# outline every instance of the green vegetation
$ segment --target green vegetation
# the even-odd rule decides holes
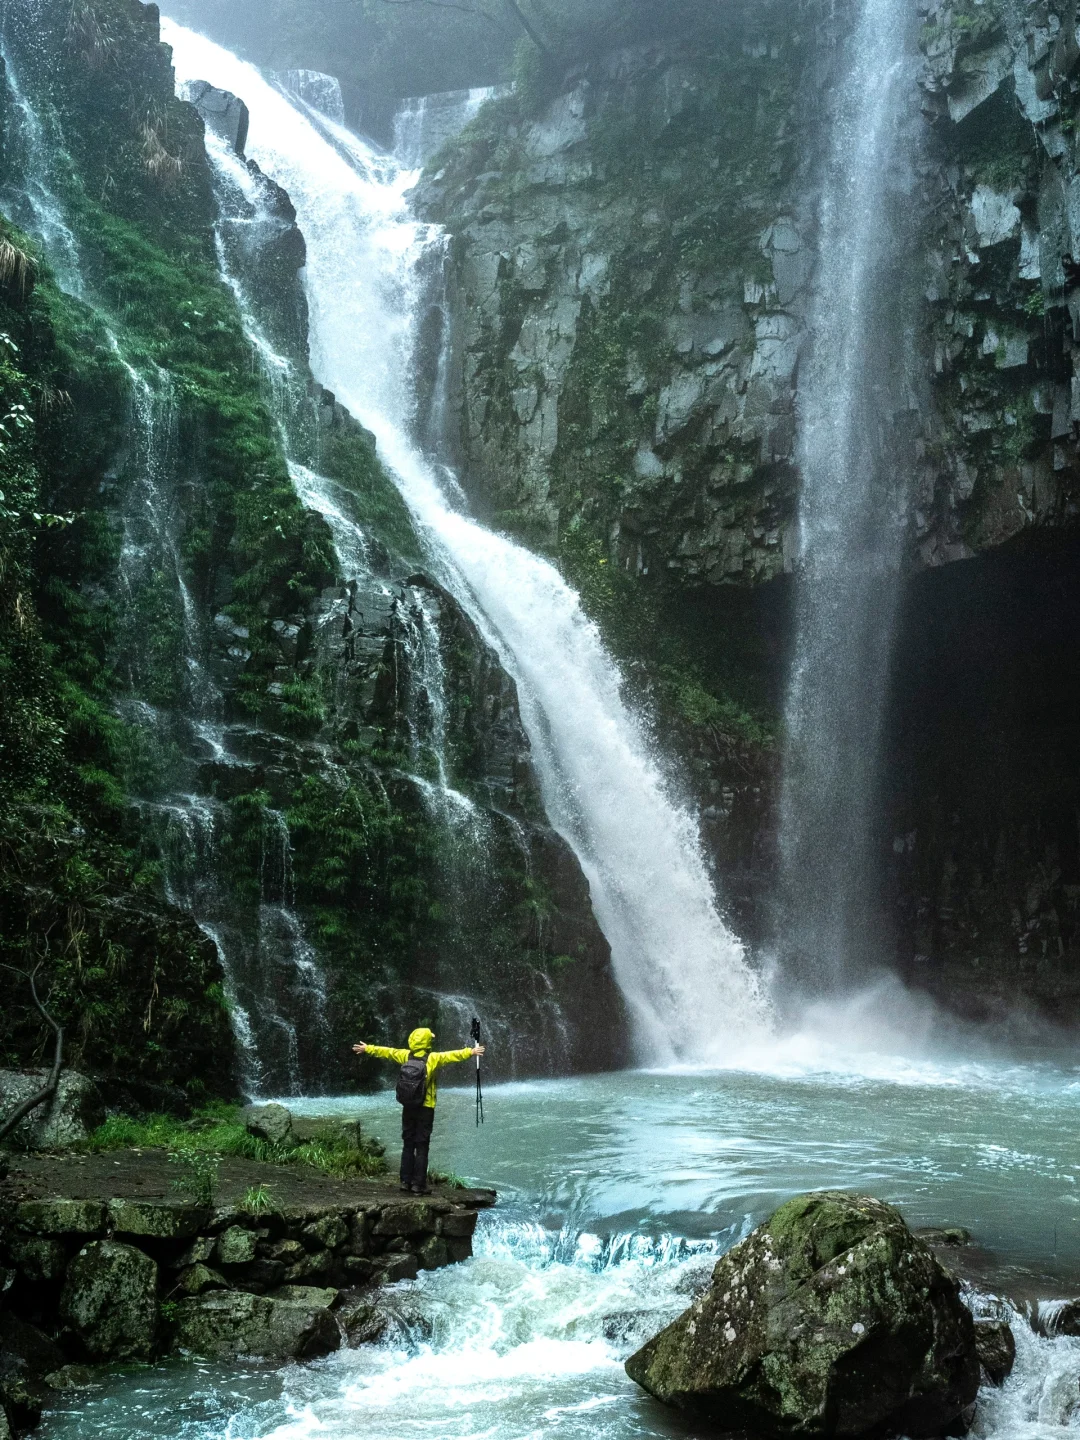
[[[240,1207],[245,1212],[256,1217],[267,1213],[273,1208],[274,1200],[271,1187],[260,1183],[260,1185],[248,1187]]]
[[[219,1185],[220,1157],[203,1151],[187,1151],[169,1154],[170,1161],[182,1167],[184,1172],[180,1178],[172,1182],[173,1188],[189,1196],[195,1203],[208,1208],[213,1206]]]
[[[111,605],[86,598],[115,564],[115,540],[91,500],[117,446],[125,402],[119,368],[92,313],[60,292],[24,237],[0,225],[0,243],[28,259],[0,288],[0,410],[6,417],[0,450],[0,821],[0,963],[0,989],[6,1020],[0,1044],[0,1063],[26,1063],[47,1038],[21,975],[40,967],[39,983],[68,1033],[68,1063],[100,1070],[119,1069],[135,1084],[190,1083],[191,1093],[231,1088],[231,1047],[226,1016],[212,989],[220,977],[214,952],[192,925],[162,908],[157,871],[141,850],[122,779],[132,747],[132,732],[112,710],[113,673],[108,653],[115,627]]]
[[[152,1115],[138,1120],[121,1114],[110,1117],[90,1136],[85,1148],[92,1153],[124,1149],[164,1149],[190,1172],[180,1184],[205,1187],[216,1182],[218,1164],[222,1156],[235,1156],[281,1165],[308,1165],[328,1175],[344,1178],[352,1175],[375,1176],[385,1172],[386,1164],[382,1156],[366,1146],[358,1150],[338,1141],[276,1144],[249,1135],[238,1119],[238,1109],[218,1104],[196,1112],[192,1119],[184,1122],[168,1115]],[[271,1201],[266,1185],[249,1189],[244,1206],[267,1208]],[[262,1213],[261,1209],[253,1208],[250,1213]]]
[[[452,1189],[462,1190],[470,1188],[470,1182],[464,1178],[453,1172],[444,1172],[429,1170],[428,1177],[433,1184],[440,1184]]]

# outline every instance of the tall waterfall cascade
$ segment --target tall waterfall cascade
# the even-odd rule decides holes
[[[639,1059],[653,1063],[709,1063],[768,1033],[768,1008],[744,949],[722,920],[700,847],[696,817],[674,799],[641,722],[621,698],[622,678],[575,594],[551,564],[474,521],[460,509],[460,495],[412,439],[415,398],[413,368],[425,257],[443,244],[443,233],[412,218],[405,198],[416,173],[327,118],[315,118],[251,66],[184,27],[163,20],[163,37],[173,48],[178,83],[203,80],[243,98],[251,113],[248,152],[266,174],[289,191],[306,244],[313,372],[376,437],[380,454],[412,514],[437,577],[470,615],[515,680],[549,819],[574,849],[588,879],[597,918],[611,945],[615,973],[635,1021]]]
[[[855,28],[842,55],[819,218],[819,264],[810,317],[810,352],[799,379],[801,497],[796,585],[796,636],[786,713],[780,832],[783,906],[780,947],[797,990],[827,991],[859,978],[874,962],[869,923],[877,762],[906,519],[904,411],[908,409],[913,307],[906,305],[903,266],[911,224],[904,202],[913,186],[914,73],[911,58],[914,9],[903,0],[861,0]]]

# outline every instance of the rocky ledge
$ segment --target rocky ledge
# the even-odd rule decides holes
[[[0,1191],[0,1440],[32,1428],[56,1392],[93,1387],[92,1364],[141,1360],[176,1352],[215,1358],[243,1355],[272,1360],[304,1359],[377,1338],[382,1328],[377,1287],[470,1257],[478,1210],[494,1204],[495,1191],[435,1188],[430,1197],[405,1196],[383,1179],[333,1179],[301,1166],[277,1166],[228,1156],[220,1162],[213,1204],[176,1196],[177,1166],[161,1151],[115,1151],[93,1155],[34,1155],[18,1157]]]

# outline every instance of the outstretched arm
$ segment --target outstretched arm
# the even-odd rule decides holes
[[[359,1042],[352,1047],[354,1052],[359,1055],[366,1053],[374,1058],[390,1060],[403,1065],[409,1057],[409,1052],[405,1050],[375,1045],[364,1042]]]
[[[475,1045],[470,1048],[463,1048],[458,1050],[446,1052],[432,1052],[430,1070],[434,1070],[446,1064],[462,1062],[476,1056],[485,1054],[485,1047],[481,1045]]]

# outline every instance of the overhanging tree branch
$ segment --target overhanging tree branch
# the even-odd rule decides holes
[[[453,10],[487,20],[491,24],[499,25],[498,18],[487,9],[463,3],[458,0],[380,0],[384,4],[399,6],[409,6],[421,4],[437,9]],[[517,0],[501,0],[502,6],[513,15],[520,27],[544,55],[550,57],[551,53],[550,47],[540,34],[537,28],[528,17]]]
[[[40,965],[29,973],[4,964],[1,968],[28,980],[36,1008],[54,1032],[55,1042],[52,1070],[44,1087],[24,1101],[0,1123],[0,1140],[4,1139],[22,1120],[41,1104],[55,1096],[62,1068],[64,1032],[62,1028],[41,1002],[36,987],[36,976]]]

